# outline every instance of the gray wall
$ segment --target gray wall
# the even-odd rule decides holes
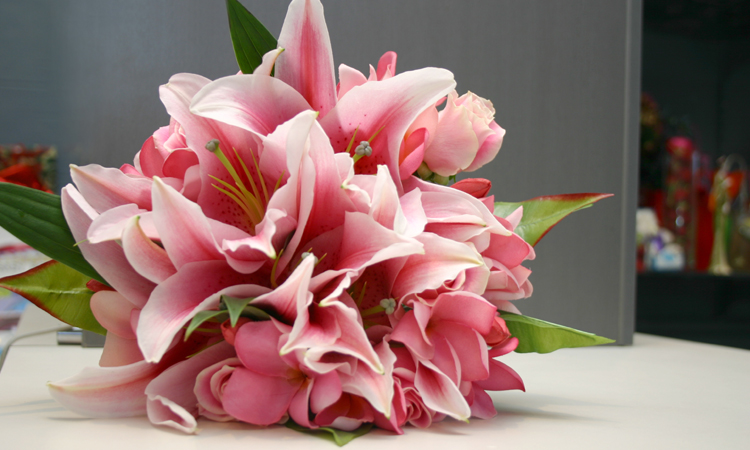
[[[641,0],[556,0],[488,0],[324,1],[336,61],[364,70],[388,49],[399,53],[398,71],[428,66],[446,67],[455,73],[460,93],[470,90],[495,102],[498,123],[509,131],[498,159],[478,174],[493,180],[496,198],[514,202],[546,194],[582,192],[611,192],[617,196],[569,218],[537,246],[538,260],[530,264],[536,294],[517,305],[527,314],[616,338],[622,345],[632,342],[634,299],[634,211],[636,199]],[[0,1],[1,48],[0,65],[21,64],[2,76],[0,142],[22,141],[55,144],[61,149],[61,163],[120,165],[129,161],[152,131],[169,120],[158,100],[157,89],[173,72],[190,71],[212,78],[236,72],[222,1],[176,1],[28,0],[24,2]],[[284,2],[244,0],[245,5],[277,36],[286,10]],[[34,33],[19,40],[5,28],[9,22]]]

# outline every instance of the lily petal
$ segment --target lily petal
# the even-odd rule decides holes
[[[174,274],[177,270],[164,249],[155,243],[145,234],[140,225],[139,217],[135,216],[129,220],[122,235],[122,245],[125,255],[132,266],[137,272],[149,280],[155,283],[161,283]]]
[[[77,375],[48,385],[51,395],[66,408],[84,416],[102,418],[128,417],[146,414],[146,397],[144,391],[149,382],[159,374],[161,370],[158,365],[142,361],[133,364],[117,367],[86,367]]]
[[[132,203],[137,205],[140,209],[151,210],[151,179],[139,176],[129,176],[117,169],[104,167],[94,164],[81,167],[71,164],[71,177],[77,188],[96,211],[100,213],[118,206]]]
[[[429,408],[435,411],[446,414],[458,420],[467,421],[471,414],[470,408],[457,386],[444,374],[433,365],[426,361],[421,361],[418,366],[414,383],[416,388],[420,393],[425,405]]]
[[[234,348],[225,342],[221,342],[202,351],[187,360],[177,363],[166,370],[149,383],[145,390],[147,398],[147,412],[149,419],[153,424],[168,426],[187,433],[195,433],[197,426],[196,418],[198,410],[197,400],[194,390],[198,374],[205,368],[234,356]]]
[[[262,281],[256,277],[240,274],[231,269],[225,261],[205,261],[185,264],[171,277],[157,286],[141,313],[136,332],[142,352],[147,361],[159,361],[180,329],[198,312],[218,307],[220,298],[223,294],[242,298],[258,296],[269,291],[269,289],[255,284],[242,284]]]
[[[279,45],[287,50],[276,62],[276,77],[297,90],[315,110],[320,112],[323,118],[336,103],[336,89],[333,58],[329,34],[325,21],[323,5],[317,0],[293,0],[290,5],[278,39]]]
[[[370,82],[351,89],[320,122],[324,128],[336,152],[344,152],[357,129],[356,140],[369,140],[378,133],[376,138],[370,144],[373,150],[373,154],[357,161],[358,173],[376,173],[378,165],[384,164],[388,167],[392,177],[400,187],[399,152],[405,133],[413,121],[425,110],[453,89],[455,83],[452,73],[444,69],[426,68],[397,75],[390,79],[378,82]]]
[[[142,307],[146,302],[155,284],[140,275],[131,267],[121,247],[116,242],[108,242],[97,244],[85,242],[87,231],[98,214],[71,184],[63,188],[61,195],[62,208],[67,222],[76,241],[80,242],[78,246],[86,259],[102,276],[111,286],[138,307]]]

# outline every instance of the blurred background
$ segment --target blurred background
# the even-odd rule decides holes
[[[460,94],[469,90],[494,102],[497,122],[508,131],[498,159],[473,175],[491,179],[496,200],[519,201],[543,195],[582,192],[608,192],[616,195],[566,219],[536,246],[537,260],[531,262],[534,297],[516,303],[523,313],[617,339],[619,344],[631,344],[634,330],[735,345],[748,345],[747,281],[732,256],[743,212],[744,165],[731,153],[750,158],[748,115],[748,6],[742,1],[596,0],[442,0],[382,1],[323,0],[336,64],[344,63],[365,72],[387,50],[398,52],[398,72],[429,66],[445,67],[455,73]],[[116,166],[131,162],[144,141],[169,119],[159,100],[158,89],[173,73],[192,72],[214,79],[237,72],[223,0],[0,0],[0,178],[57,192],[70,181],[68,164]],[[287,2],[241,1],[277,37],[286,11]],[[19,261],[17,243],[0,240],[0,257]],[[716,259],[719,270],[709,271],[712,252],[722,249],[726,260]],[[7,309],[21,307],[6,296]]]
[[[745,348],[750,348],[750,213],[748,209],[747,163],[750,159],[750,2],[735,0],[644,0],[641,123],[638,227],[637,330],[657,334]]]

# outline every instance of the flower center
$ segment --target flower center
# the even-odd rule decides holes
[[[218,139],[213,139],[206,144],[205,148],[213,153],[227,170],[233,182],[229,183],[213,175],[208,175],[219,184],[212,184],[212,186],[233,200],[243,211],[248,219],[251,231],[254,235],[256,226],[263,220],[267,206],[273,193],[280,187],[284,175],[283,171],[277,181],[273,190],[269,193],[266,183],[254,153],[250,151],[258,181],[258,184],[236,149],[233,149],[236,160],[241,168],[244,180],[222,150]]]

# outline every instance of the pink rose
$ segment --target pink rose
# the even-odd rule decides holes
[[[425,150],[424,161],[430,171],[444,177],[452,176],[462,171],[474,171],[493,159],[501,147],[505,131],[494,120],[495,111],[491,102],[470,92],[459,97],[455,90],[448,95],[446,107],[439,113],[436,127],[429,132],[430,140]]]
[[[196,379],[194,392],[198,403],[199,414],[212,420],[217,421],[231,421],[236,419],[225,411],[223,406],[224,392],[226,385],[235,369],[243,366],[238,358],[231,358],[214,364],[206,368],[199,373]]]

